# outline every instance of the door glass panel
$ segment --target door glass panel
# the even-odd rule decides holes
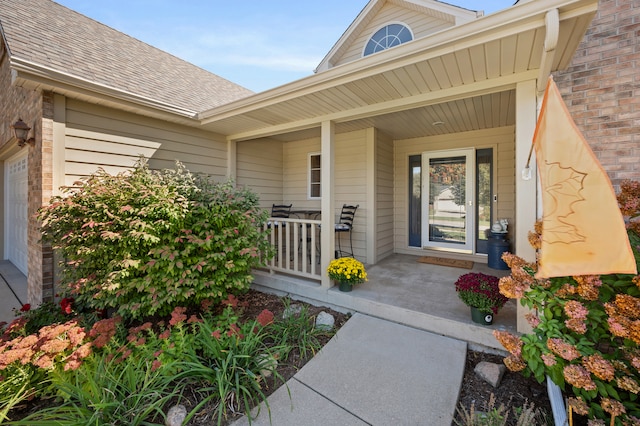
[[[422,185],[421,168],[421,155],[414,155],[409,157],[409,231],[409,247],[421,247],[421,202],[421,189]]]
[[[432,158],[429,161],[429,241],[462,245],[466,244],[466,213],[465,209],[466,191],[466,157],[462,156],[454,157]]]
[[[476,253],[488,253],[488,243],[486,231],[491,228],[492,220],[493,178],[492,172],[493,156],[493,150],[489,148],[487,149],[481,149],[476,151],[476,197],[477,201],[476,218],[477,227],[476,244]]]
[[[475,222],[476,216],[473,202],[475,189],[475,150],[470,149],[452,151],[424,152],[422,161],[423,171],[422,246],[426,248],[469,253],[473,252],[475,239]]]

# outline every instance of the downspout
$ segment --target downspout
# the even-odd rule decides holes
[[[559,37],[559,13],[558,9],[550,9],[545,16],[545,27],[546,31],[544,43],[544,49],[541,58],[541,63],[537,83],[537,93],[539,99],[541,97],[545,89],[548,77],[551,73],[553,63]]]
[[[550,9],[545,16],[545,23],[546,31],[544,45],[544,49],[541,59],[541,64],[537,81],[537,98],[540,99],[543,95],[551,71],[559,36],[559,14],[558,9]],[[549,398],[555,426],[567,425],[567,417],[563,395],[560,388],[547,375],[546,379],[548,396]],[[541,205],[540,200],[536,204]]]

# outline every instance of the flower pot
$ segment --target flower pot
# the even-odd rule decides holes
[[[348,292],[352,291],[352,286],[350,283],[344,282],[339,282],[339,290],[344,292]]]
[[[491,325],[493,321],[493,314],[484,312],[474,307],[471,307],[471,317],[473,322],[484,325]]]

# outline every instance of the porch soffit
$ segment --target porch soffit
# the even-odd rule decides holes
[[[318,124],[329,119],[336,122],[338,132],[355,130],[373,125],[382,127],[392,138],[403,138],[480,129],[501,124],[514,124],[514,89],[517,82],[538,78],[545,45],[545,15],[548,10],[558,8],[560,21],[557,48],[552,60],[550,72],[565,68],[569,63],[597,8],[597,0],[537,0],[522,3],[505,10],[354,62],[337,67],[287,85],[205,112],[199,116],[205,129],[228,135],[230,140],[244,140],[262,137],[274,137],[283,140],[292,140],[318,134]],[[429,133],[429,124],[438,121],[446,123]]]

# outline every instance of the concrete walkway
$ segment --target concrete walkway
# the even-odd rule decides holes
[[[467,343],[373,317],[356,313],[338,332],[326,346],[289,381],[268,398],[271,417],[264,405],[251,424],[259,426],[276,425],[280,426],[347,425],[451,425],[464,372]],[[233,424],[236,426],[250,425],[248,419],[244,417]]]

